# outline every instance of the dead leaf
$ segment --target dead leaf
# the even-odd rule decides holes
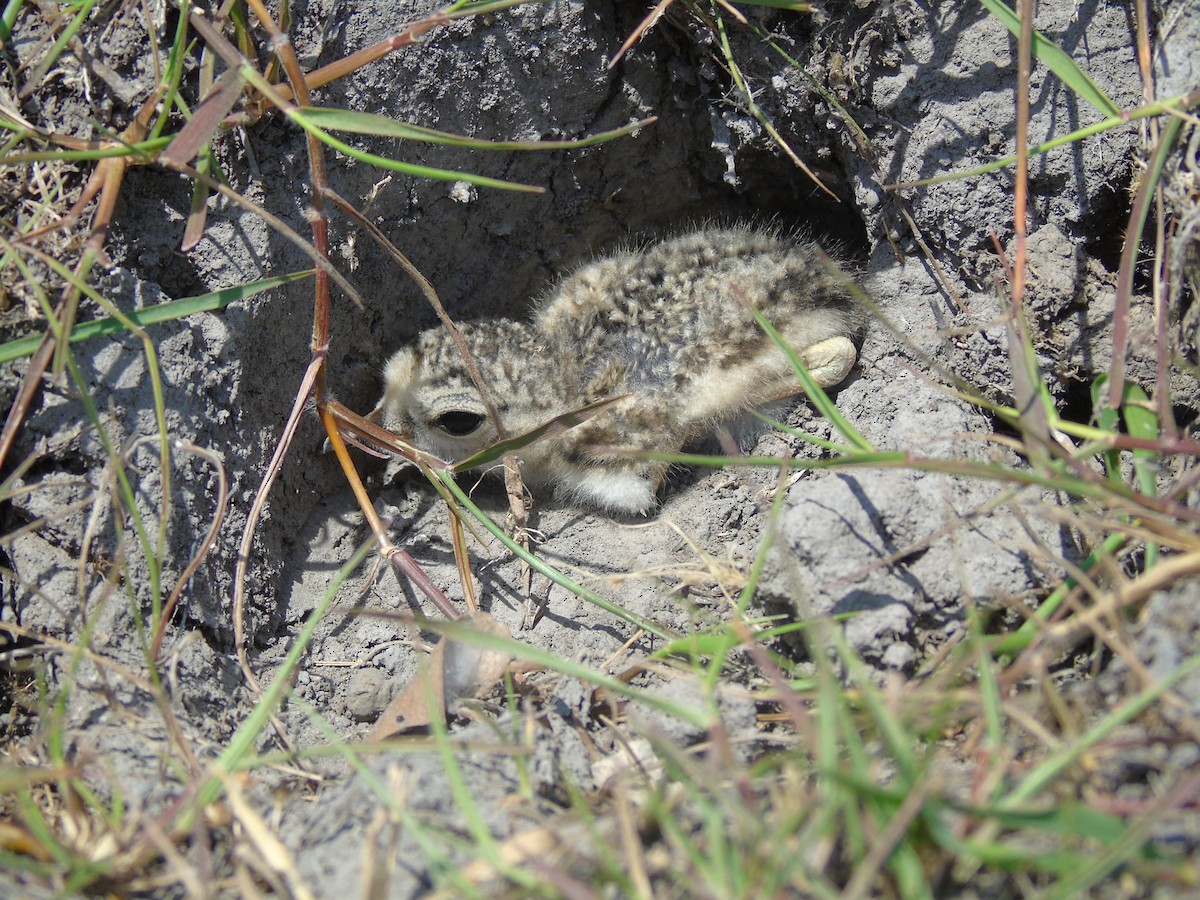
[[[381,741],[413,729],[430,725],[432,709],[442,716],[460,699],[481,695],[500,680],[511,660],[508,654],[443,637],[412,679],[388,705],[367,737],[368,742]],[[487,613],[479,612],[466,621],[477,630],[506,638],[511,637],[510,630]]]

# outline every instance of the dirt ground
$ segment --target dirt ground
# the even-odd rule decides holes
[[[848,3],[829,16],[750,12],[805,69],[790,68],[743,28],[729,38],[761,108],[835,198],[821,191],[775,144],[733,94],[713,33],[682,17],[668,16],[611,71],[606,65],[643,13],[625,4],[553,0],[454,23],[320,91],[317,101],[485,139],[576,138],[657,115],[638,135],[583,150],[487,153],[360,138],[355,144],[413,162],[545,186],[543,195],[517,194],[389,174],[331,154],[330,181],[409,255],[457,318],[523,313],[559,276],[607,249],[712,222],[756,221],[813,235],[847,259],[879,311],[852,377],[835,393],[839,410],[878,447],[992,460],[995,419],[942,388],[949,370],[991,399],[1012,397],[996,247],[1012,248],[1012,169],[893,193],[884,186],[972,168],[1013,151],[1015,39],[977,4]],[[1064,524],[1061,498],[1029,489],[1005,499],[992,483],[900,468],[807,472],[792,484],[776,525],[769,524],[777,471],[731,468],[673,473],[656,516],[623,520],[549,504],[536,509],[537,554],[627,610],[681,633],[723,620],[734,587],[773,526],[773,545],[754,612],[796,618],[857,611],[843,626],[850,643],[877,672],[913,675],[962,629],[966,603],[997,609],[1038,601],[1085,552],[1087,536]],[[233,657],[232,577],[246,514],[310,356],[311,284],[304,282],[157,331],[171,433],[223,459],[232,503],[214,549],[191,583],[167,656],[172,702],[190,738],[217,754],[254,702]],[[1087,409],[1090,382],[1110,364],[1116,267],[1141,143],[1129,127],[1035,157],[1031,163],[1029,288],[1039,360],[1063,408]],[[51,386],[30,415],[15,455],[40,454],[24,480],[43,484],[5,509],[3,533],[48,514],[53,524],[5,543],[4,619],[69,640],[77,637],[80,548],[113,554],[111,513],[86,501],[112,477],[71,393]],[[251,665],[268,684],[304,622],[368,531],[313,416],[303,424],[256,536],[247,591]],[[108,245],[112,263],[100,286],[120,304],[138,307],[309,266],[305,256],[250,212],[216,201],[198,248],[179,251],[191,190],[179,175],[150,167],[130,171]],[[276,823],[316,896],[361,892],[363,846],[379,808],[369,780],[401,777],[409,811],[455,830],[460,812],[437,755],[381,753],[356,774],[339,756],[255,772],[251,795],[276,806]],[[322,619],[280,721],[296,748],[358,740],[414,670],[419,657],[407,628],[357,612],[425,609],[411,585],[365,564],[342,587],[336,611]],[[577,679],[543,676],[532,773],[537,807],[509,803],[521,775],[513,758],[486,754],[462,757],[463,775],[498,838],[554,817],[569,782],[585,792],[601,785],[614,738],[591,719],[590,693]],[[375,405],[383,360],[436,319],[420,293],[370,237],[342,218],[332,225],[333,260],[366,298],[365,310],[337,296],[330,361],[334,396],[360,412]],[[95,781],[149,817],[176,800],[180,782],[162,766],[171,744],[144,693],[83,663],[63,716],[74,751],[93,760]],[[544,609],[532,628],[517,561],[500,545],[472,543],[481,605],[526,644],[615,673],[656,645],[622,620],[535,575],[532,599]],[[1142,101],[1131,14],[1125,3],[1044,0],[1036,27],[1073,57],[1121,109]],[[306,234],[307,160],[300,132],[274,117],[224,135],[217,150],[231,185]],[[430,2],[312,0],[294,5],[293,39],[306,67],[327,62],[385,38],[438,6]],[[419,479],[364,462],[378,510],[392,521],[392,534],[452,597],[461,598],[444,504]],[[153,389],[138,339],[127,335],[77,345],[77,358],[123,442],[154,432]],[[117,75],[94,83],[91,110],[44,89],[31,100],[60,130],[86,136],[101,113],[120,126],[132,112],[117,86],[139,97],[154,75],[139,65],[143,28],[115,17],[101,59]],[[172,477],[171,585],[212,519],[217,475],[200,457],[181,456]],[[95,644],[136,670],[144,665],[138,628],[126,599],[89,574]],[[1044,142],[1102,118],[1041,68],[1034,71],[1030,140]],[[1163,4],[1177,22],[1155,60],[1172,96],[1196,86],[1200,22],[1195,3]],[[1164,593],[1145,625],[1147,654],[1167,664],[1198,628],[1196,606]],[[431,855],[405,833],[391,895],[414,896],[430,886]],[[140,498],[153,525],[163,481],[153,443],[131,449]],[[743,442],[755,455],[817,455],[811,445],[771,432]],[[754,754],[755,705],[729,693],[728,728]],[[518,724],[496,707],[493,722],[456,719],[457,736],[485,742]],[[1174,406],[1189,429],[1199,404],[1193,377],[1177,376]],[[1155,366],[1135,334],[1129,376],[1149,386]],[[831,427],[803,403],[788,413],[790,423],[827,437]],[[481,506],[503,519],[504,493],[488,481],[475,490]],[[691,741],[684,725],[646,707],[647,726]],[[825,84],[861,129],[858,136],[808,80]],[[1120,690],[1120,665],[1085,690]],[[1151,323],[1148,299],[1136,296],[1134,323]],[[5,366],[5,404],[24,365]],[[687,689],[672,681],[661,689],[687,704]],[[1185,691],[1200,714],[1200,684]]]

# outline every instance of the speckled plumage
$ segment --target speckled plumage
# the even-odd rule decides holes
[[[673,452],[747,411],[802,392],[786,357],[760,328],[740,299],[753,303],[780,331],[823,387],[840,383],[853,366],[865,318],[837,279],[819,259],[815,245],[750,228],[704,229],[639,250],[621,252],[582,266],[555,287],[536,309],[531,323],[487,319],[460,327],[509,436],[523,433],[561,414],[597,400],[625,394],[629,396],[563,434],[528,445],[519,452],[524,478],[533,489],[549,486],[571,500],[612,511],[644,513],[652,507],[668,465],[596,452],[599,447]],[[379,412],[386,427],[411,436],[416,446],[449,460],[461,459],[495,442],[497,433],[454,342],[443,328],[428,331],[388,361]]]

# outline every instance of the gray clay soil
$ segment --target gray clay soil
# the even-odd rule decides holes
[[[800,72],[781,63],[743,29],[730,35],[759,105],[835,195],[826,197],[780,151],[733,96],[710,31],[669,17],[611,71],[605,66],[642,13],[626,4],[556,0],[455,23],[321,91],[319,101],[481,138],[522,139],[584,136],[655,114],[659,122],[632,137],[584,150],[512,154],[360,141],[385,156],[546,186],[544,195],[523,195],[393,175],[334,156],[329,179],[409,255],[457,318],[525,312],[529,302],[574,265],[621,243],[669,234],[701,221],[756,221],[805,232],[841,249],[886,320],[872,325],[855,372],[835,396],[840,410],[879,447],[988,459],[993,419],[938,387],[947,368],[992,398],[1011,396],[995,246],[1012,243],[1012,170],[889,194],[882,186],[973,167],[1013,151],[1015,41],[979,4],[851,3],[830,16],[756,14],[815,79],[829,86],[870,140],[870,156]],[[1027,490],[992,508],[1000,489],[988,483],[895,468],[800,476],[783,505],[756,612],[797,617],[856,611],[844,631],[877,672],[913,673],[961,629],[967,599],[989,606],[1035,602],[1081,552],[1084,540],[1056,515],[1061,499]],[[249,507],[309,359],[311,287],[306,282],[163,328],[159,345],[171,433],[223,458],[232,502],[217,544],[192,584],[167,658],[173,704],[191,739],[217,753],[254,703],[234,660],[231,603],[235,557]],[[728,602],[706,572],[718,562],[745,570],[767,532],[775,471],[730,468],[673,475],[658,516],[624,521],[551,505],[537,509],[538,554],[628,610],[678,632],[721,621]],[[1061,404],[1086,402],[1089,382],[1108,365],[1116,259],[1140,144],[1130,128],[1039,156],[1032,162],[1030,269],[1039,359]],[[257,533],[247,590],[251,664],[268,683],[303,622],[368,532],[313,417],[302,426]],[[190,193],[181,177],[149,167],[130,172],[108,247],[113,263],[101,286],[120,303],[139,306],[306,267],[305,257],[251,213],[217,202],[198,248],[178,251]],[[343,741],[356,741],[415,668],[411,635],[394,621],[351,613],[423,609],[421,595],[389,573],[373,579],[369,563],[350,578],[308,653],[294,689]],[[538,805],[517,805],[517,763],[501,754],[461,758],[466,779],[497,838],[554,818],[569,782],[586,791],[599,786],[613,739],[591,719],[590,692],[572,678],[543,676],[533,772]],[[360,412],[373,407],[385,357],[436,319],[420,294],[370,238],[343,219],[333,223],[333,260],[366,298],[365,310],[338,296],[330,360],[334,395]],[[361,894],[364,842],[379,805],[366,780],[337,758],[308,762],[320,784],[281,770],[255,772],[254,797],[280,796],[279,828],[316,896]],[[84,665],[66,714],[73,750],[95,761],[94,779],[149,816],[176,799],[180,785],[158,765],[170,746],[143,694]],[[499,545],[473,546],[481,605],[525,643],[616,673],[654,646],[632,626],[536,576],[532,594],[545,611],[529,629],[518,563]],[[32,629],[74,638],[77,559],[86,532],[111,535],[112,523],[88,506],[7,544],[4,616]],[[68,392],[50,386],[29,417],[16,455],[41,454],[27,480],[56,484],[12,503],[3,531],[89,497],[106,479],[103,453]],[[1039,4],[1037,27],[1075,59],[1121,108],[1141,102],[1131,14],[1125,4],[1050,0]],[[306,234],[307,172],[301,134],[272,118],[223,135],[218,151],[233,186]],[[392,521],[392,534],[451,596],[460,597],[444,507],[420,481],[364,463],[377,508]],[[380,41],[437,6],[431,2],[295,3],[294,42],[308,67]],[[123,441],[154,432],[152,386],[136,339],[79,344],[77,357]],[[210,464],[182,455],[174,475],[169,559],[187,561],[212,517],[216,479]],[[409,811],[453,830],[462,826],[438,756],[412,753],[371,757],[373,775],[403,772]],[[1039,69],[1033,82],[1031,139],[1043,142],[1101,117]],[[134,669],[143,665],[129,604],[94,582],[96,643]],[[1162,97],[1195,87],[1196,5],[1168,4],[1179,21],[1157,63],[1181,82]],[[138,97],[153,75],[134,67],[136,28],[115,20],[105,41],[106,62]],[[412,896],[430,885],[430,858],[403,833],[391,896]],[[41,108],[81,135],[99,111],[122,123],[132,111],[108,82],[96,109]],[[328,743],[300,703],[287,703],[280,720],[298,748]],[[153,444],[132,451],[148,517],[162,485]],[[754,706],[730,692],[727,727],[754,755]],[[517,725],[499,708],[493,725],[456,720],[455,731],[484,741]],[[775,433],[747,442],[759,455],[815,451]],[[1180,377],[1175,403],[1184,424],[1195,419],[1195,380]],[[1178,627],[1147,637],[1163,661],[1181,653]],[[503,492],[485,482],[475,490],[483,508],[503,517]],[[688,741],[699,737],[646,708],[647,725]],[[823,435],[830,426],[801,404],[789,421]],[[1196,609],[1162,597],[1162,613],[1196,623]],[[1139,359],[1134,341],[1132,377],[1151,384],[1153,359]],[[686,703],[687,688],[674,681],[661,688]],[[1135,322],[1149,314],[1136,297]]]

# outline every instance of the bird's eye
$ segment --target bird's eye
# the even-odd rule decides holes
[[[480,427],[484,421],[485,417],[475,412],[456,410],[441,414],[434,419],[434,425],[451,436],[460,437],[470,435]]]

